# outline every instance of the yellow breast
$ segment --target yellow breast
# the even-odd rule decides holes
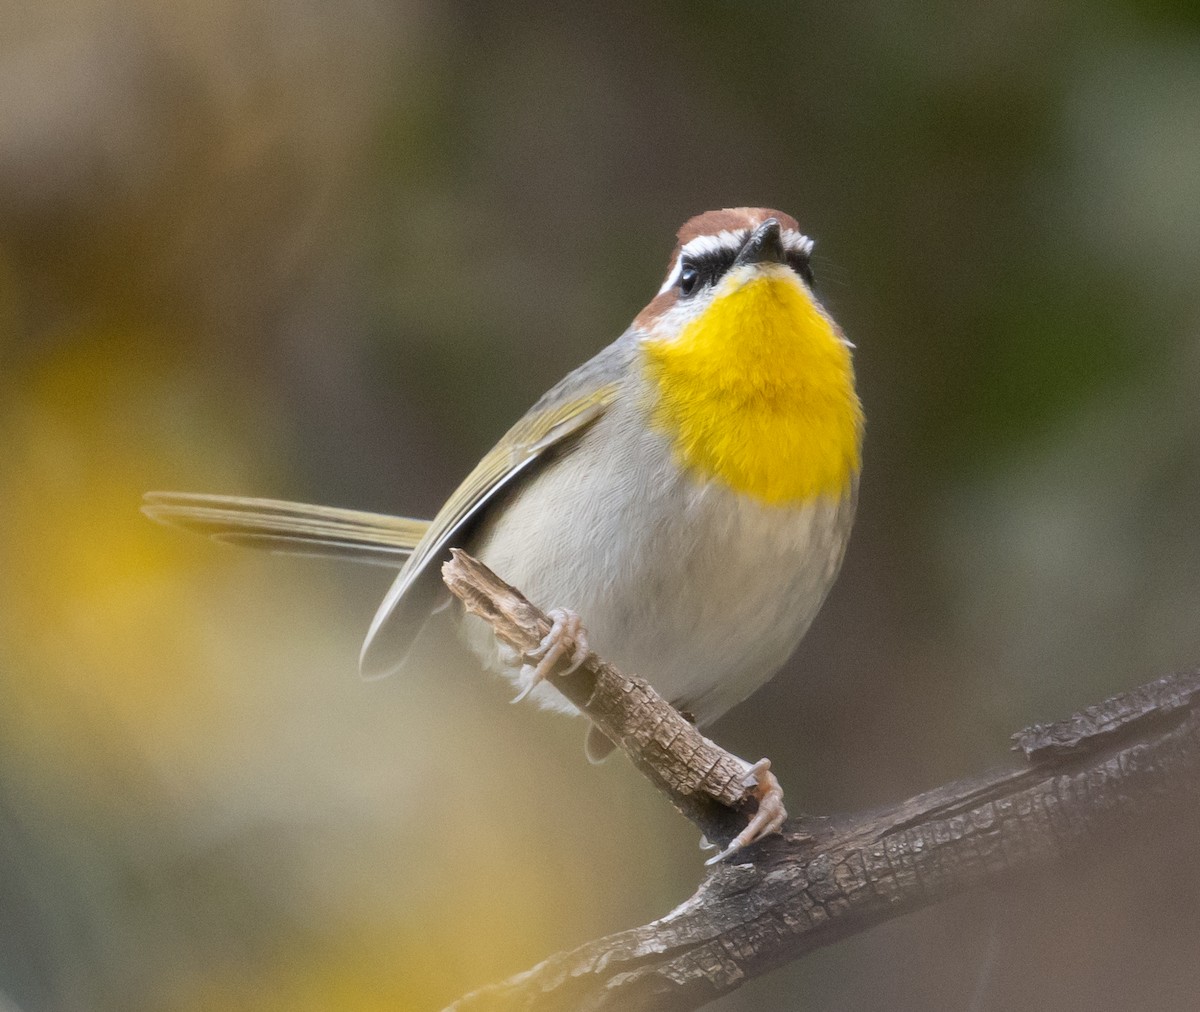
[[[644,343],[646,371],[659,397],[653,411],[654,424],[671,437],[677,460],[703,479],[717,479],[740,493],[774,505],[794,504],[822,496],[845,496],[859,468],[863,414],[855,390],[851,352],[830,321],[785,267],[744,279],[725,277],[707,311],[687,324],[677,337],[652,337]]]

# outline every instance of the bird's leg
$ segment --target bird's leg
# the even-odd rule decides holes
[[[586,660],[590,653],[587,635],[579,615],[569,610],[556,608],[546,613],[552,621],[551,629],[536,648],[528,653],[527,657],[538,662],[535,666],[527,664],[522,668],[521,676],[528,679],[527,684],[512,702],[520,702],[553,672],[556,664],[565,656],[570,655],[570,664],[559,675],[566,675],[576,670]]]
[[[745,829],[721,852],[706,861],[706,865],[716,864],[747,846],[772,833],[779,831],[787,817],[783,802],[783,793],[780,784],[770,769],[770,760],[765,758],[753,764],[746,763],[745,785],[753,788],[753,792],[758,801],[758,807]]]

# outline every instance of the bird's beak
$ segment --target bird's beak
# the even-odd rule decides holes
[[[785,262],[785,253],[782,242],[780,223],[776,218],[769,218],[756,228],[737,255],[733,266],[750,265]]]

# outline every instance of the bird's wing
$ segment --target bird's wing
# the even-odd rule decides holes
[[[415,637],[445,592],[436,564],[448,558],[450,547],[460,547],[483,519],[489,504],[519,477],[527,477],[551,448],[584,430],[601,417],[617,396],[622,367],[628,358],[628,342],[619,340],[577,369],[542,397],[481,461],[443,505],[378,609],[362,648],[360,668],[365,678],[383,677],[400,667]]]
[[[150,492],[143,497],[142,512],[154,520],[211,536],[214,540],[289,554],[335,557],[400,568],[429,528],[431,522],[353,510],[268,499],[194,493]]]

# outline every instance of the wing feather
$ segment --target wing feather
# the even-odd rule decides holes
[[[433,610],[443,589],[432,567],[475,528],[489,502],[541,459],[548,449],[583,431],[601,417],[618,394],[618,381],[599,383],[598,378],[611,379],[618,345],[614,345],[571,374],[542,398],[472,470],[443,506],[378,609],[360,654],[360,670],[365,678],[383,677],[401,666],[411,643]]]

